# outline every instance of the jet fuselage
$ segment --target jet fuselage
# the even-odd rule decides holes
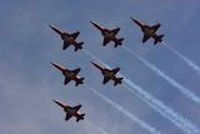
[[[66,107],[65,109],[64,107],[64,112],[69,115],[76,117],[77,119],[81,117],[82,116],[80,112],[75,109],[74,109],[70,107]],[[84,119],[84,118],[83,117],[83,119]]]
[[[111,70],[104,69],[102,73],[105,77],[110,77],[108,78],[114,79],[114,77],[116,77],[114,72],[110,71]]]
[[[65,112],[72,115],[76,115],[77,112],[76,109],[72,109],[71,107],[65,107],[64,110]]]
[[[80,78],[80,77],[75,74],[69,70],[67,70],[67,69],[63,71],[63,75],[68,78],[72,80],[76,80]]]
[[[64,106],[66,107],[63,107],[64,112],[67,114],[71,115],[75,117],[80,117],[81,115],[81,113],[75,109],[69,106]]]
[[[76,44],[76,43],[75,39],[71,36],[65,33],[60,37],[64,40],[64,41],[70,44]]]
[[[155,33],[156,31],[148,26],[144,25],[142,28],[143,33],[149,37],[151,37],[155,36]]]
[[[103,33],[102,31],[102,35],[105,36],[103,37],[109,40],[115,40],[115,34],[114,33],[107,30],[106,29]]]

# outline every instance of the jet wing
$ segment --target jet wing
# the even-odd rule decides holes
[[[110,82],[110,78],[108,77],[104,77],[103,82],[103,84],[106,84],[109,80]]]
[[[144,34],[143,39],[143,41],[141,42],[145,43],[150,37]]]
[[[111,32],[112,32],[116,35],[120,30],[119,26],[118,28],[111,30]]]
[[[72,80],[70,79],[66,77],[65,76],[64,85],[66,85]]]
[[[67,113],[65,118],[66,122],[68,120],[72,117],[72,114]]]
[[[80,32],[74,32],[76,33],[72,33],[71,36],[75,39],[79,36]]]
[[[83,105],[78,105],[74,107],[71,108],[74,109],[76,110],[74,111],[79,111],[79,110],[82,106]]]
[[[119,72],[120,70],[120,68],[116,68],[111,71],[115,73],[115,74]]]
[[[63,50],[67,49],[70,45],[69,43],[64,41],[63,48]]]
[[[156,31],[160,28],[161,24],[159,23],[155,25],[150,28],[154,29],[154,31]]]
[[[80,71],[82,69],[78,68],[77,69],[70,71],[73,73],[77,75]]]
[[[103,46],[105,46],[111,41],[107,39],[105,37],[103,41]]]

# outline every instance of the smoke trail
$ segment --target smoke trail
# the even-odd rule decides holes
[[[102,134],[108,134],[106,131],[99,127],[88,121],[86,121],[87,125],[88,125],[98,131]]]
[[[200,104],[200,98],[194,93],[185,87],[181,84],[179,83],[175,80],[167,75],[157,67],[151,63],[147,61],[147,60],[142,57],[135,54],[134,53],[133,51],[126,47],[124,47],[128,52],[136,57],[148,67],[155,72],[157,73],[155,74],[157,74],[163,78],[168,82],[182,93],[187,96],[187,97],[193,101],[198,104]]]
[[[140,99],[143,98],[142,100],[144,101],[146,99],[146,101],[150,101],[153,105],[154,104],[154,107],[152,107],[152,105],[148,105],[150,106],[156,110],[158,113],[159,111],[160,110],[164,110],[161,112],[165,112],[164,113],[169,116],[167,117],[163,116],[168,119],[170,118],[170,121],[185,132],[189,134],[192,133],[192,134],[196,134],[200,132],[200,130],[188,120],[183,117],[175,112],[175,111],[168,107],[160,101],[155,98],[148,93],[144,91],[141,87],[138,86],[134,83],[128,79],[124,76],[120,74],[120,75],[126,79],[126,83],[135,90],[137,91],[135,92],[132,91],[131,93],[136,94],[143,97],[140,97]],[[102,64],[109,68],[111,68],[103,62],[97,57],[91,53],[86,50],[85,49],[85,53]],[[182,124],[177,124],[180,123]],[[129,91],[131,91],[130,89]]]
[[[123,47],[123,48],[136,57],[146,65],[154,71],[159,75],[169,82],[175,87],[177,88],[188,97],[194,101],[198,103],[200,102],[199,96],[198,98],[194,93],[187,89],[183,86],[177,82],[173,79],[168,76],[156,67],[147,61],[143,58],[137,55],[131,50],[128,48],[124,46]],[[183,123],[185,122],[186,123],[187,121],[187,126],[190,126],[191,130],[195,131],[195,133],[196,133],[200,132],[200,130],[189,121],[183,117],[174,112],[172,109],[166,106],[157,100],[158,102],[154,103],[157,104],[155,103],[162,104],[158,106],[162,106],[165,112],[169,110],[170,110],[169,114],[172,115],[172,121],[176,116],[176,120],[177,119]],[[141,87],[138,86],[131,81],[129,80],[128,79],[129,84],[131,84],[134,88],[139,88],[142,92],[142,90]],[[155,100],[157,99],[153,99],[151,100]],[[133,86],[132,84],[131,83],[133,83]]]
[[[99,92],[92,88],[88,86],[85,87],[87,88],[91,91],[96,95],[98,96],[109,104],[111,105],[119,111],[121,112],[133,121],[137,123],[142,127],[150,132],[150,133],[155,134],[161,134],[161,132],[160,132],[151,126],[147,124],[143,121],[138,118],[132,114],[120,105],[114,102],[105,96],[99,93]]]
[[[164,42],[163,43],[164,45],[176,55],[180,58],[190,67],[194,70],[199,74],[200,74],[200,67],[191,60],[186,57],[176,50],[168,45]]]
[[[104,62],[103,62],[97,57],[85,49],[82,51],[84,51],[86,55],[87,55],[93,59],[96,60],[103,65],[105,65]],[[109,67],[108,65],[107,67]]]
[[[200,132],[197,127],[188,120],[174,111],[173,109],[167,106],[162,102],[159,100],[158,100],[148,93],[143,90],[145,89],[143,89],[134,83],[130,80],[123,76],[121,77],[124,77],[124,81],[128,84],[127,85],[131,87],[131,90],[130,88],[126,88],[131,94],[139,96],[139,98],[145,102],[151,107],[162,115],[169,120],[175,125],[186,133],[191,134],[196,134]]]
[[[189,98],[193,101],[199,104],[200,104],[200,98],[194,93],[182,85],[172,78],[167,75],[159,69],[154,65],[153,65],[141,57],[138,58],[143,62],[143,63],[149,67],[159,75],[165,79],[166,80],[172,85],[180,91]]]
[[[147,97],[142,97],[144,96],[140,94],[136,94],[135,91],[131,90],[133,89],[131,88],[126,85],[124,85],[124,88],[130,92],[132,94],[139,98],[146,103],[153,109],[159,113],[164,117],[168,119],[170,121],[176,126],[182,130],[186,133],[190,133],[190,130],[187,128],[182,128],[185,127],[179,122],[180,121],[175,118],[172,118],[169,112],[168,112],[164,109],[159,107],[159,104],[158,106],[154,103],[151,101],[151,98],[147,99]],[[164,110],[165,112],[162,111]]]

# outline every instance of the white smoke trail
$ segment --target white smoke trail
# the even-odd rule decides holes
[[[151,101],[152,104],[154,104],[154,107],[148,103],[149,105],[150,106],[158,112],[160,111],[158,110],[164,110],[161,112],[163,112],[167,115],[168,115],[167,117],[163,116],[168,119],[178,127],[186,133],[191,134],[198,134],[200,131],[197,127],[188,120],[183,117],[175,112],[175,111],[168,107],[163,103],[155,98],[145,91],[140,87],[128,79],[124,76],[120,74],[121,76],[125,78],[125,82],[137,92],[132,92],[130,93],[137,94],[142,97],[139,98],[141,99],[143,97],[142,101],[147,100],[144,102]],[[109,68],[111,68],[103,62],[97,57],[91,53],[86,50],[85,49],[85,53],[91,57],[96,60],[100,63]],[[130,89],[129,91],[131,91]],[[182,124],[179,124],[180,123]]]
[[[183,85],[179,83],[175,80],[167,75],[159,69],[154,65],[145,60],[144,58],[140,57],[139,57],[142,62],[149,67],[159,75],[165,79],[166,80],[172,85],[180,91],[190,99],[195,102],[195,103],[200,104],[200,98],[194,93],[187,88],[183,86]]]
[[[140,56],[135,54],[133,51],[126,47],[123,48],[128,51],[131,54],[136,57],[148,67],[155,72],[157,73],[155,74],[157,74],[163,78],[173,86],[186,96],[193,101],[198,104],[200,104],[200,99],[197,95],[181,84],[179,83],[175,80],[166,74],[157,67],[151,63],[147,61],[147,60]]]
[[[180,121],[175,118],[172,118],[171,113],[169,113],[167,109],[166,111],[164,107],[164,109],[152,102],[151,98],[147,97],[149,96],[145,97],[143,96],[146,94],[142,95],[138,93],[139,94],[134,93],[138,91],[132,91],[134,90],[126,85],[124,85],[125,89],[127,90],[132,94],[139,98],[146,103],[153,109],[159,113],[164,117],[168,119],[170,121],[176,126],[182,130],[186,133],[190,133],[190,130],[187,128],[182,128],[187,126],[183,126],[183,124],[179,122]],[[166,112],[163,112],[164,111]]]
[[[108,134],[105,130],[95,125],[87,120],[86,122],[88,126],[89,126],[100,132],[102,134]]]
[[[103,62],[97,57],[85,49],[82,51],[84,51],[86,55],[87,55],[93,59],[96,60],[103,65],[104,65],[104,62]]]
[[[139,86],[134,83],[133,82],[122,75],[120,76],[124,77],[124,81],[128,84],[127,85],[131,87],[131,90],[130,88],[126,88],[128,91],[134,95],[139,96],[139,98],[145,102],[152,108],[158,112],[166,118],[183,131],[188,134],[196,134],[200,132],[198,128],[195,125],[185,118],[177,113],[171,108],[167,106],[162,102],[153,97],[152,95],[148,93],[143,89]]]
[[[128,118],[137,123],[142,127],[150,132],[150,133],[155,134],[161,134],[161,132],[157,130],[153,127],[149,125],[135,116],[120,105],[114,102],[102,94],[101,94],[97,91],[94,89],[90,87],[85,85],[86,87],[87,88],[91,91],[96,95],[102,99],[106,102],[111,105],[119,111],[121,112],[128,117]]]
[[[200,74],[200,67],[191,60],[187,58],[187,57],[183,55],[179,52],[170,46],[168,45],[164,42],[163,43],[164,45],[176,55],[180,58],[190,67],[194,70],[199,74]]]

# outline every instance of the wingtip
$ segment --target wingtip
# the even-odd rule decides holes
[[[121,69],[118,65],[117,69],[120,71]]]
[[[80,103],[77,104],[81,107],[82,107],[82,104]]]

